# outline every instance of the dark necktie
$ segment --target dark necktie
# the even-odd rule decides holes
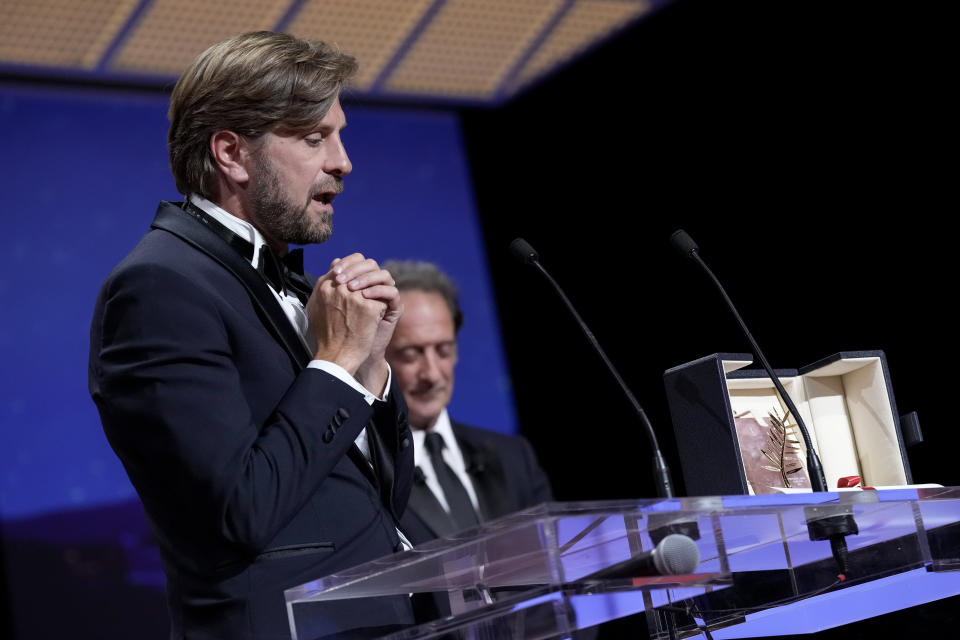
[[[432,465],[449,508],[451,517],[458,529],[464,529],[472,527],[478,524],[478,518],[465,488],[453,470],[443,459],[442,451],[445,446],[443,438],[439,433],[431,432],[426,435],[425,441],[426,447],[430,455]]]

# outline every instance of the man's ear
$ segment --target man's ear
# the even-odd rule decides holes
[[[245,184],[250,180],[249,171],[251,149],[246,139],[231,130],[219,130],[212,135],[210,141],[210,149],[214,160],[224,177],[226,179],[237,184]]]

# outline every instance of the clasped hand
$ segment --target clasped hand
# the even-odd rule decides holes
[[[329,271],[318,279],[306,308],[311,328],[317,343],[316,358],[336,363],[350,373],[366,388],[379,396],[386,384],[388,369],[383,355],[403,311],[398,292],[390,272],[380,268],[377,262],[357,252],[344,258],[334,260]]]

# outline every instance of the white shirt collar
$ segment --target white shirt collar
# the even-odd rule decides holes
[[[211,216],[241,238],[251,243],[254,249],[250,264],[256,268],[259,262],[259,253],[261,248],[266,242],[261,233],[250,223],[231,214],[216,204],[196,194],[189,194],[187,200]]]
[[[456,451],[454,458],[459,458],[462,466],[462,456],[459,451],[453,431],[447,410],[444,408],[438,417],[434,426],[428,429],[413,429],[415,466],[430,465],[429,456],[425,448],[424,443],[427,433],[433,432],[437,433],[443,437],[445,445],[448,450]]]

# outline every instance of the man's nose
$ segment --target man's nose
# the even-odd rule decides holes
[[[344,145],[339,136],[336,136],[335,143],[327,157],[324,169],[326,173],[343,177],[352,171],[352,165]]]
[[[439,381],[441,377],[439,365],[437,359],[437,355],[434,353],[428,352],[425,353],[421,363],[420,372],[419,371],[421,379],[433,382]]]

